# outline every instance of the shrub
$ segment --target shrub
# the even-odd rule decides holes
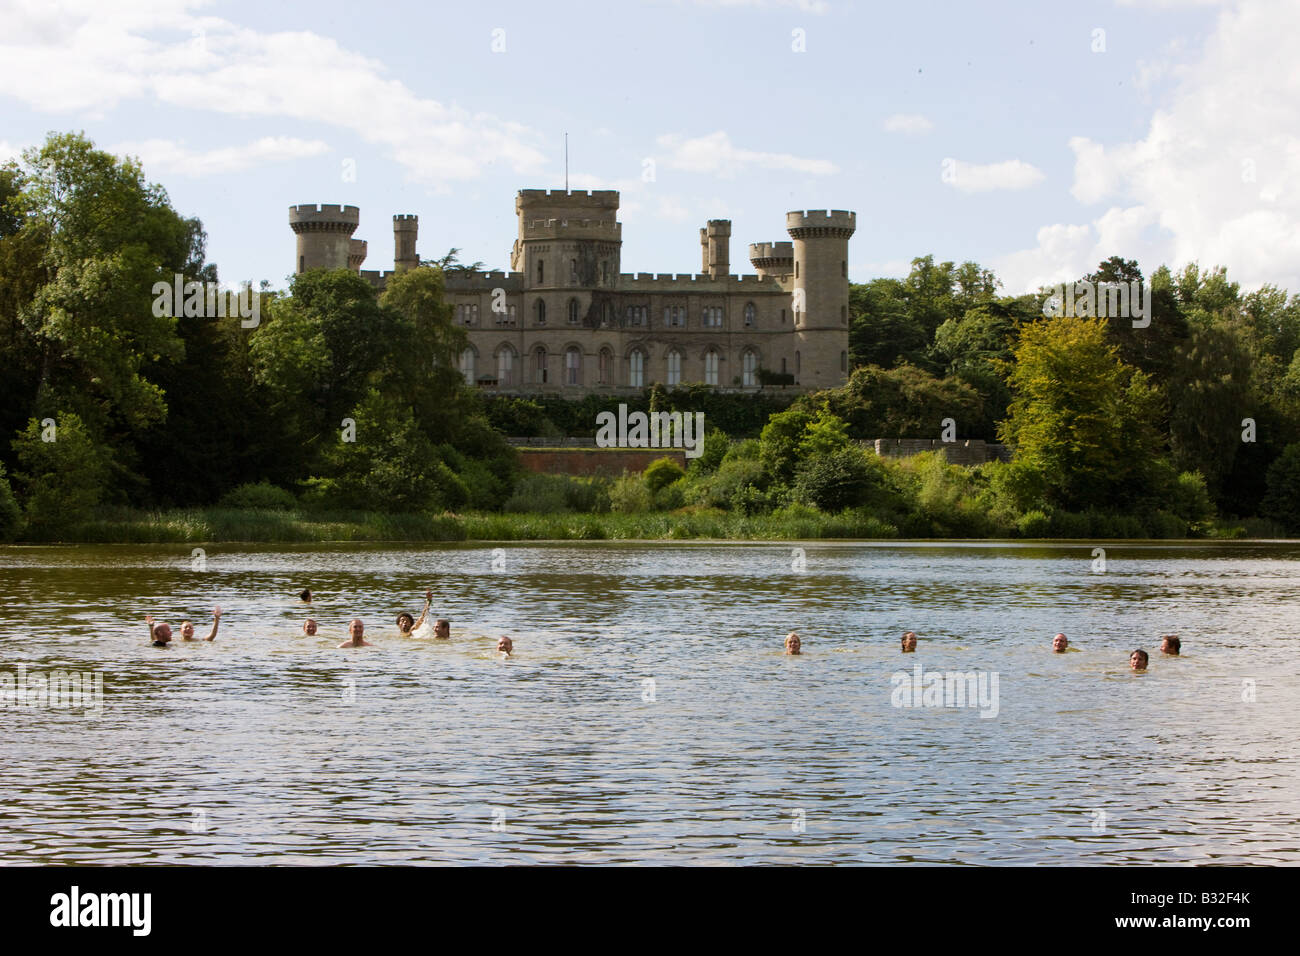
[[[626,474],[615,480],[609,491],[610,507],[612,511],[622,513],[635,513],[649,511],[653,506],[653,497],[641,475]]]
[[[658,510],[670,511],[683,507],[685,503],[685,493],[686,482],[680,479],[670,484],[664,486],[653,493],[653,505]]]
[[[664,457],[654,461],[644,470],[643,478],[652,495],[685,476],[685,470],[671,458]]]
[[[1026,538],[1046,538],[1051,536],[1052,522],[1048,515],[1042,511],[1035,509],[1022,515],[1016,524],[1019,535]]]
[[[1170,491],[1168,502],[1168,510],[1194,528],[1202,527],[1214,517],[1215,509],[1203,477],[1199,472],[1183,472],[1177,476]]]
[[[75,522],[87,520],[100,501],[108,474],[106,455],[94,442],[78,415],[68,413],[59,415],[51,430],[33,417],[25,430],[14,439],[13,444],[21,471],[14,473],[23,493],[23,503],[29,525],[38,530],[63,530]]]
[[[566,496],[568,480],[565,476],[530,474],[520,479],[513,492],[503,505],[503,510],[512,513],[536,513],[541,514],[566,512],[570,510]]]
[[[1278,523],[1290,534],[1300,533],[1300,443],[1287,445],[1279,457],[1271,464],[1266,473],[1266,493],[1261,506],[1261,515]]]
[[[5,476],[4,466],[0,462],[0,541],[10,541],[16,537],[20,529],[22,520],[21,511],[15,498],[9,482]]]
[[[218,507],[239,510],[275,510],[282,511],[293,510],[297,504],[295,496],[287,490],[278,487],[266,481],[255,483],[246,483],[235,488],[223,495],[218,503]]]
[[[883,482],[883,467],[859,447],[849,446],[839,450],[812,456],[800,466],[793,488],[796,500],[811,504],[825,511],[834,512],[866,504]]]

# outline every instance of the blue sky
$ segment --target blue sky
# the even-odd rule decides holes
[[[51,130],[84,130],[100,147],[139,156],[180,212],[202,218],[223,280],[285,281],[295,254],[286,208],[301,201],[358,204],[372,270],[392,268],[391,215],[419,214],[421,255],[432,258],[457,245],[465,259],[504,269],[515,232],[513,201],[517,188],[563,187],[563,132],[570,133],[570,185],[622,191],[623,271],[692,272],[699,268],[698,228],[709,218],[731,218],[733,271],[747,271],[746,244],[783,239],[785,210],[846,207],[859,213],[849,267],[853,281],[905,273],[913,256],[977,261],[996,270],[1011,293],[1078,276],[1112,253],[1138,259],[1147,272],[1161,263],[1225,264],[1249,288],[1269,281],[1300,292],[1300,72],[1291,68],[1300,4],[1286,2],[869,3],[756,0],[413,4],[191,2],[172,0],[117,3],[0,1],[0,158],[37,143]]]

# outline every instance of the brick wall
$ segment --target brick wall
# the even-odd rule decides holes
[[[582,476],[602,475],[616,477],[625,471],[639,473],[655,460],[666,457],[675,461],[684,468],[687,464],[684,449],[595,449],[578,448],[546,449],[519,448],[519,455],[525,469],[537,473]]]

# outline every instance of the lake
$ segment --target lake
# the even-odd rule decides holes
[[[4,705],[0,863],[629,863],[1294,864],[1300,861],[1300,790],[1295,708],[1300,701],[1300,544],[1099,543],[1066,543],[946,542],[596,543],[426,546],[207,546],[97,546],[0,548],[0,666],[11,688],[60,670],[102,677],[97,709]],[[392,623],[401,609],[419,613],[426,586],[453,629],[449,643],[403,638]],[[225,610],[216,642],[148,646],[145,613],[176,626],[187,615],[206,636],[214,602]],[[363,618],[372,648],[337,649],[351,617]],[[1138,646],[1152,653],[1147,673],[1130,673],[1127,654]],[[1159,635],[1179,633],[1184,656],[1160,656]],[[498,634],[513,636],[516,656],[503,661],[493,651]],[[916,654],[900,654],[899,635],[909,628],[920,636]],[[782,655],[788,630],[802,635],[804,655]],[[1053,655],[1050,638],[1059,629],[1076,650]],[[315,638],[299,630],[308,613],[323,625]],[[305,586],[318,595],[308,612],[295,595]],[[953,687],[973,694],[957,707]]]

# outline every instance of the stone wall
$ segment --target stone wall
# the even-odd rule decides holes
[[[1007,445],[986,442],[982,440],[969,440],[950,442],[932,439],[882,439],[864,443],[874,449],[878,455],[892,457],[906,457],[929,451],[944,451],[948,463],[973,466],[994,460],[1011,461],[1011,450]]]

